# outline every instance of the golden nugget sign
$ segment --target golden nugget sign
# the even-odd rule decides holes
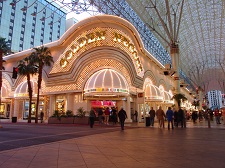
[[[76,52],[77,52],[86,45],[87,45],[96,41],[100,41],[105,39],[105,36],[106,32],[104,31],[101,31],[97,32],[93,32],[89,34],[86,35],[86,37],[81,37],[81,38],[77,40],[78,45],[73,45],[71,46],[71,50],[68,50],[65,55],[65,57],[60,60],[60,64],[62,67],[66,67],[67,63],[68,65],[68,60],[69,60],[73,57]]]
[[[105,40],[106,38],[106,30],[102,31],[98,31],[94,32],[88,34],[83,37],[79,38],[76,42],[76,44],[72,45],[68,51],[66,51],[65,55],[60,61],[61,68],[62,67],[66,67],[68,64],[70,59],[75,56],[75,52],[76,54],[79,50],[88,45],[95,42]],[[138,73],[142,72],[142,67],[136,50],[134,44],[131,43],[130,40],[121,34],[114,32],[114,34],[113,41],[116,42],[120,43],[126,48],[127,48],[132,55],[134,62],[135,66],[137,67]],[[107,32],[108,34],[111,32]],[[110,38],[110,35],[109,36]]]
[[[135,61],[135,63],[138,69],[138,73],[140,73],[142,70],[141,64],[139,58],[137,54],[137,52],[135,48],[134,44],[130,43],[130,42],[127,38],[120,34],[116,33],[114,33],[114,38],[112,39],[116,42],[118,42],[122,43],[125,47],[127,47],[132,54],[133,57]]]

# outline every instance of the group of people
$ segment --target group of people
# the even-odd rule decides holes
[[[177,128],[180,124],[182,128],[185,127],[186,127],[186,115],[184,109],[183,111],[181,107],[180,106],[177,112],[174,108],[173,111],[171,107],[168,107],[168,109],[165,114],[160,105],[159,110],[155,111],[152,106],[150,112],[149,110],[150,120],[150,126],[154,126],[155,115],[157,117],[159,126],[160,128],[164,128],[165,126],[165,119],[167,119],[168,123],[168,129],[172,128],[173,130],[175,125]]]
[[[117,122],[117,118],[119,118],[120,122],[121,130],[124,130],[124,126],[125,120],[127,117],[126,111],[125,111],[122,106],[117,114],[117,111],[115,107],[112,107],[111,111],[110,113],[110,110],[108,106],[103,112],[102,108],[99,108],[97,112],[97,116],[100,124],[103,124],[104,123],[108,125],[109,124],[109,120],[110,114],[111,113],[111,115],[112,120],[113,124],[116,124]],[[91,108],[89,115],[90,127],[93,128],[96,116],[96,114],[94,108]]]

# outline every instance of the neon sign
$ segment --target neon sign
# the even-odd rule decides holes
[[[105,40],[105,37],[106,31],[101,31],[97,32],[93,32],[88,34],[84,37],[79,38],[77,41],[77,44],[79,45],[75,45],[75,44],[71,46],[70,50],[67,51],[64,57],[60,60],[60,64],[62,67],[66,67],[68,63],[68,59],[69,60],[73,57],[75,53],[79,51],[80,49],[89,44],[97,41]]]
[[[130,39],[129,41],[127,38],[120,34],[116,33],[114,33],[114,36],[113,41],[121,43],[126,47],[128,48],[132,55],[135,61],[136,65],[138,68],[138,72],[139,74],[142,70],[141,64],[139,58],[137,54],[137,52],[135,48],[134,44],[130,43]]]
[[[127,48],[130,53],[131,53],[135,66],[137,69],[138,73],[141,73],[143,70],[138,54],[134,44],[131,41],[131,40],[123,35],[114,31],[114,32],[107,31],[105,30],[101,30],[103,31],[98,31],[92,32],[81,37],[72,44],[69,50],[67,50],[63,58],[61,58],[60,62],[60,66],[64,68],[65,67],[68,65],[70,59],[71,60],[79,50],[88,45],[95,42],[104,40],[106,39],[106,35],[108,35],[108,37],[111,37],[111,32],[113,35],[112,43],[113,42],[119,43],[122,45],[126,48]]]

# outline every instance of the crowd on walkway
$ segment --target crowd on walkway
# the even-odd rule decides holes
[[[122,106],[119,111],[118,111],[116,107],[112,107],[110,110],[109,107],[104,108],[106,109],[100,108],[96,108],[98,109],[91,108],[89,115],[89,123],[91,128],[93,128],[95,120],[97,119],[99,123],[99,124],[103,125],[101,124],[109,125],[109,121],[111,121],[113,125],[116,125],[117,121],[118,123],[118,119],[119,117],[119,121],[121,128],[121,130],[124,130],[125,121],[127,118],[127,114],[125,110],[124,110]]]
[[[209,109],[205,111],[199,110],[201,111],[195,111],[189,112],[188,113],[186,109],[183,109],[179,106],[177,111],[175,108],[170,107],[165,111],[163,110],[161,106],[156,110],[154,110],[152,106],[149,112],[148,111],[149,117],[149,126],[150,126],[154,127],[155,122],[157,122],[159,128],[165,128],[165,123],[167,123],[167,126],[168,130],[173,129],[176,127],[186,128],[186,124],[187,120],[191,120],[194,124],[203,120],[208,120],[213,121],[214,117],[215,119],[217,124],[221,124],[221,118],[223,121],[225,125],[225,110],[221,109],[221,111],[220,112],[218,108],[213,111]],[[89,114],[90,122],[90,127],[93,128],[95,121],[98,121],[100,125],[109,125],[109,121],[110,122],[114,125],[115,125],[120,122],[121,130],[124,130],[124,125],[127,118],[127,114],[125,110],[124,110],[122,106],[119,111],[116,106],[111,108],[107,107],[105,109],[101,108],[95,108],[97,109],[92,108]],[[132,116],[133,122],[138,122],[138,112],[135,110],[136,111],[132,112]]]
[[[225,126],[225,109],[222,109],[220,110],[217,108],[213,110],[208,109],[204,111],[202,110],[197,111],[187,112],[187,110],[183,109],[179,106],[177,111],[175,108],[168,107],[168,109],[165,113],[162,109],[161,106],[155,111],[152,106],[149,112],[149,114],[150,126],[154,126],[155,118],[156,117],[158,121],[159,128],[165,128],[165,121],[167,121],[167,127],[168,129],[176,127],[186,128],[186,124],[187,120],[192,120],[194,124],[198,122],[200,122],[204,119],[205,120],[213,121],[214,117],[216,121],[216,124],[222,124],[221,121],[222,119],[224,123],[223,123]]]

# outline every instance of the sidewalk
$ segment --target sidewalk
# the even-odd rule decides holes
[[[210,130],[207,126],[207,123],[203,121],[195,124],[191,122],[187,122],[187,128],[176,128],[173,130],[167,130],[167,127],[163,129],[158,128],[157,123],[154,128],[150,127],[145,127],[145,123],[138,123],[126,124],[125,130],[123,131],[118,130],[113,132],[98,134],[51,143],[33,146],[0,152],[0,167],[3,168],[175,168],[225,168],[225,162],[224,158],[225,150],[225,143],[224,139],[225,135],[225,125],[217,125],[212,122]],[[96,125],[93,129],[105,129]],[[89,127],[85,126],[85,128],[90,129]]]

